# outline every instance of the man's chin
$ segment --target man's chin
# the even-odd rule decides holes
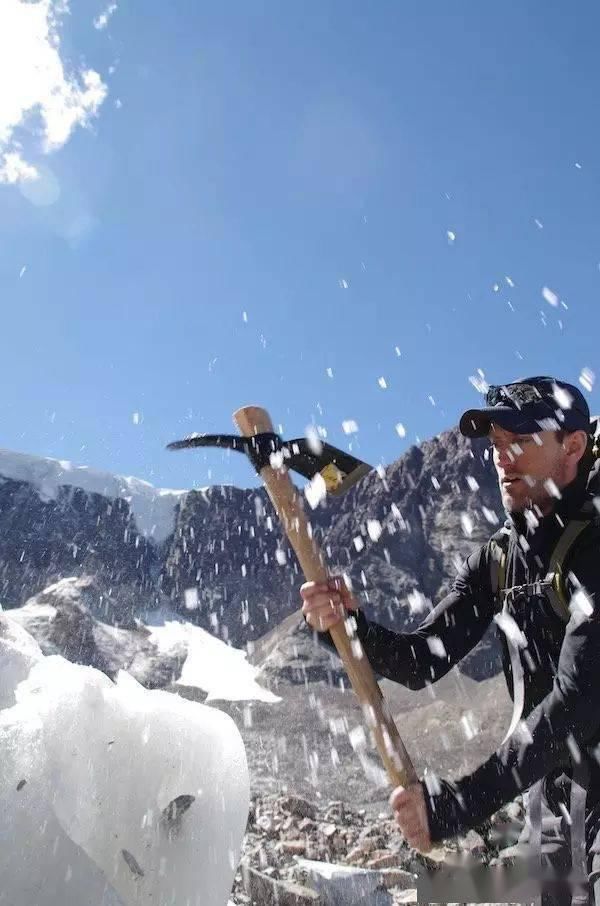
[[[530,501],[527,497],[511,493],[511,492],[502,488],[501,495],[502,501],[504,508],[507,513],[522,513],[530,505]]]

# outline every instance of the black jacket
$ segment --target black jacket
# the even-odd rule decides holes
[[[600,741],[600,605],[594,609],[594,601],[600,601],[600,522],[593,521],[576,541],[566,563],[568,593],[578,591],[583,608],[575,607],[568,625],[555,614],[545,597],[520,598],[509,611],[528,642],[522,658],[525,693],[524,718],[529,733],[515,732],[483,765],[455,782],[441,781],[434,790],[424,783],[432,840],[436,842],[475,826],[541,778],[569,773],[572,757],[589,759],[591,775],[587,803],[600,801],[600,747],[594,752]],[[397,633],[367,620],[362,612],[357,613],[358,636],[375,673],[416,690],[442,677],[478,643],[500,608],[492,588],[491,541],[468,557],[450,591],[415,632]],[[520,514],[508,521],[503,535],[507,550],[507,587],[530,583],[546,577],[551,554],[567,521],[578,516],[585,501],[593,498],[597,480],[582,476],[565,488],[551,515],[542,518],[534,529]],[[498,629],[503,651],[504,673],[512,696],[512,675],[505,634]],[[446,656],[436,656],[427,642],[433,636],[441,640]],[[322,633],[321,639],[331,647],[330,634]]]

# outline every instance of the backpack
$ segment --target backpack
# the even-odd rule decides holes
[[[508,533],[508,529],[503,529],[490,539],[491,553],[491,587],[497,602],[503,602],[507,595],[514,595],[521,593],[534,595],[545,594],[554,611],[564,623],[568,623],[571,615],[569,608],[569,596],[566,585],[565,563],[579,535],[595,520],[588,506],[583,507],[580,518],[571,520],[566,525],[550,557],[548,572],[545,578],[536,582],[506,589],[506,563],[507,555],[505,547],[500,543],[500,538]]]

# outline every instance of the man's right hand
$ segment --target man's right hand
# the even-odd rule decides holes
[[[315,630],[322,632],[327,631],[333,626],[345,619],[348,611],[355,611],[359,608],[356,600],[347,586],[343,577],[332,577],[325,583],[305,582],[299,590],[303,601],[302,612],[308,624]]]

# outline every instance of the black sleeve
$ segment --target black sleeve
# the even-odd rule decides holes
[[[357,636],[374,671],[380,676],[402,684],[411,689],[419,689],[441,678],[479,642],[493,618],[493,608],[488,561],[488,545],[468,557],[456,578],[450,591],[414,632],[402,633],[396,632],[368,620],[360,610],[357,615]],[[330,633],[317,633],[320,640],[335,651]]]
[[[431,835],[434,842],[455,835],[475,826],[554,768],[568,763],[570,755],[576,759],[588,743],[597,739],[600,732],[600,671],[597,666],[600,649],[600,603],[600,578],[596,533],[595,543],[573,556],[572,571],[581,584],[581,589],[574,585],[570,605],[571,615],[562,645],[552,690],[528,716],[515,733],[482,765],[472,773],[453,783],[443,782],[434,790],[426,786]]]

